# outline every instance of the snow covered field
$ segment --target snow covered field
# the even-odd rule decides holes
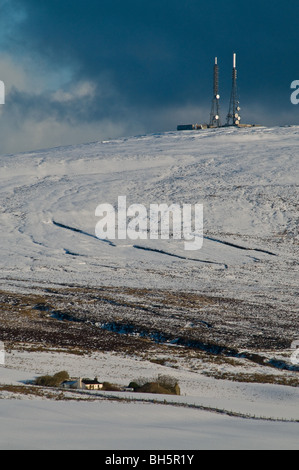
[[[209,413],[183,409],[170,409],[162,405],[103,403],[70,403],[3,401],[0,403],[1,417],[1,449],[66,450],[82,449],[87,450],[99,449],[108,450],[164,450],[193,449],[197,450],[242,449],[272,449],[298,449],[298,425],[293,424],[244,421],[235,418],[221,417]]]
[[[181,368],[170,373],[180,381],[181,396],[152,395],[117,392],[102,392],[99,398],[97,392],[89,392],[89,400],[76,401],[81,395],[75,395],[73,401],[63,400],[58,401],[15,394],[13,401],[9,393],[3,393],[0,402],[0,449],[100,449],[104,450],[181,449],[298,449],[298,406],[299,388],[265,384],[244,384],[227,381],[216,381],[194,372]],[[69,354],[15,351],[7,356],[7,367],[1,369],[0,384],[18,384],[25,382],[46,371],[50,373],[66,368],[76,377],[83,371],[92,378],[99,370],[104,378],[126,384],[129,377],[152,377],[159,373],[165,373],[165,368],[150,363],[110,354],[95,353],[80,359]],[[104,395],[145,401],[145,403],[105,400]],[[170,403],[196,405],[195,409],[175,406]],[[247,416],[238,417],[238,412]]]
[[[261,128],[233,128],[149,135],[0,157],[1,274],[0,279],[2,323],[0,337],[7,349],[5,366],[0,367],[0,385],[16,385],[37,375],[67,369],[73,376],[101,374],[105,379],[126,385],[136,377],[169,373],[178,378],[182,393],[175,401],[206,407],[212,410],[181,408],[164,404],[110,402],[99,397],[93,402],[65,402],[22,396],[0,389],[0,448],[7,448],[188,448],[298,448],[298,422],[298,398],[298,388],[275,383],[253,383],[224,380],[229,373],[267,374],[297,379],[299,372],[265,367],[239,358],[239,363],[220,362],[216,367],[209,359],[184,357],[184,347],[168,348],[166,363],[162,365],[138,354],[128,355],[111,351],[95,351],[77,356],[68,353],[51,351],[48,343],[43,351],[35,352],[32,346],[21,347],[21,335],[24,310],[36,311],[26,300],[35,296],[46,297],[60,312],[62,307],[53,294],[65,299],[63,310],[79,315],[96,322],[110,317],[115,322],[133,322],[135,326],[162,331],[167,327],[175,337],[186,332],[194,338],[250,351],[269,358],[278,357],[290,366],[291,343],[299,337],[298,304],[298,269],[299,237],[298,233],[299,127]],[[204,237],[202,250],[184,251],[184,240],[100,240],[95,236],[96,206],[107,202],[117,208],[118,196],[127,196],[127,204],[204,204]],[[110,304],[104,309],[101,299],[91,300],[83,290],[111,289],[111,298],[132,303],[130,309]],[[216,414],[212,408],[263,418],[259,420]],[[192,308],[178,302],[180,295],[194,295]],[[7,293],[20,296],[17,306],[3,299]],[[19,315],[20,321],[13,334],[10,319]],[[25,316],[29,326],[36,317]],[[216,380],[209,372],[224,374]],[[161,296],[169,293],[168,303]],[[266,419],[287,420],[275,422]]]

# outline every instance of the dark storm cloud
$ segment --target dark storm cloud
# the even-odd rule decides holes
[[[232,51],[239,53],[240,77],[248,95],[255,91],[260,95],[275,91],[281,94],[285,85],[296,76],[297,68],[298,21],[299,5],[297,0],[260,1],[254,0],[249,2],[232,0],[196,1],[131,0],[125,1],[71,0],[17,0],[27,14],[26,19],[20,26],[18,35],[24,47],[40,54],[55,66],[70,63],[75,67],[79,77],[97,78],[103,71],[108,72],[114,83],[130,100],[149,103],[158,103],[203,97],[201,85],[205,91],[210,82],[210,70],[214,55],[218,55],[224,74],[222,79],[226,88],[229,77]]]
[[[14,28],[10,27],[10,42],[6,40],[6,49],[15,56],[28,56],[46,70],[59,70],[65,67],[72,71],[69,86],[88,81],[95,83],[95,91],[89,101],[84,98],[59,102],[46,90],[36,97],[17,90],[11,96],[11,100],[25,115],[52,116],[59,120],[90,121],[120,117],[128,120],[132,114],[145,123],[148,131],[171,128],[173,122],[163,122],[168,110],[192,106],[207,110],[210,106],[212,90],[211,78],[214,57],[218,55],[220,68],[221,107],[224,118],[227,111],[231,81],[232,53],[238,52],[239,87],[244,119],[247,110],[259,107],[266,124],[279,123],[279,114],[296,116],[295,107],[290,104],[290,82],[298,78],[297,50],[298,46],[298,21],[299,7],[298,0],[254,0],[250,1],[220,0],[203,1],[199,0],[146,1],[142,0],[113,1],[91,0],[15,0],[7,3],[14,4]]]

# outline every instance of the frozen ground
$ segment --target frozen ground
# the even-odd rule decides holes
[[[0,275],[1,307],[0,337],[7,348],[5,367],[0,367],[0,385],[17,384],[36,375],[66,369],[73,375],[102,375],[104,380],[118,381],[125,385],[136,376],[152,376],[166,371],[178,378],[183,394],[175,399],[184,403],[270,419],[298,420],[298,388],[282,385],[284,378],[298,380],[298,371],[266,367],[259,358],[279,358],[290,367],[291,344],[298,336],[298,235],[299,127],[280,128],[224,129],[195,132],[172,132],[0,157],[1,271]],[[238,418],[200,409],[194,410],[163,405],[108,402],[100,397],[94,402],[57,402],[25,396],[2,389],[0,405],[0,447],[69,447],[134,448],[157,447],[206,448],[291,448],[298,447],[298,423]],[[202,250],[184,251],[184,240],[121,240],[101,241],[95,237],[96,207],[106,202],[117,208],[118,196],[127,196],[127,204],[204,204],[204,238]],[[234,363],[226,358],[217,363],[203,353],[194,357],[183,346],[151,349],[152,344],[135,336],[140,331],[153,334],[164,333],[171,338],[193,339],[206,346],[213,345],[259,354],[258,362],[239,358]],[[128,343],[113,352],[117,333],[100,337],[97,347],[94,326],[103,324],[124,333],[128,324],[132,327],[135,353],[128,353]],[[278,383],[251,383],[223,379],[232,373],[237,378],[241,373],[276,376]],[[75,357],[64,350],[66,336],[71,347],[79,346],[85,354]],[[84,352],[84,342],[88,336],[95,345]],[[73,325],[60,322],[61,318],[81,321]],[[73,430],[82,425],[81,441]],[[152,360],[162,356],[167,358],[162,365]],[[44,351],[34,352],[34,347],[43,344]],[[130,421],[129,431],[124,433],[123,426]],[[145,442],[144,436],[152,431],[152,438]],[[110,432],[116,436],[116,442],[109,441]],[[106,340],[113,341],[110,351]],[[62,432],[65,440],[56,438]],[[20,432],[27,426],[26,436]]]
[[[73,393],[73,400],[52,400],[48,398],[4,392],[0,401],[0,449],[101,449],[105,450],[150,449],[278,449],[298,449],[298,412],[299,388],[265,384],[244,384],[227,381],[218,381],[183,368],[171,371],[171,375],[178,379],[181,387],[181,396],[152,395],[117,392],[89,392],[86,397]],[[130,377],[152,377],[159,373],[165,373],[165,367],[155,365],[147,361],[141,361],[131,358],[99,353],[79,358],[70,354],[15,351],[7,355],[7,366],[1,369],[0,384],[20,385],[45,372],[51,373],[64,368],[77,377],[82,371],[92,377],[100,372],[102,378],[126,385]],[[145,400],[141,402],[113,401],[111,397]],[[179,403],[198,407],[193,409],[178,407]]]
[[[1,429],[5,428],[5,433],[1,433],[0,449],[67,450],[81,449],[126,450],[172,450],[245,449],[298,450],[298,436],[297,425],[291,424],[248,421],[243,422],[235,418],[221,417],[205,412],[196,413],[192,410],[168,408],[162,405],[103,403],[70,403],[6,401],[0,401]]]
[[[1,247],[1,284],[6,288],[19,289],[42,284],[66,285],[75,284],[92,286],[109,285],[128,285],[137,287],[207,290],[220,291],[226,296],[250,299],[262,298],[276,305],[297,306],[296,290],[297,286],[298,234],[298,163],[299,127],[285,128],[225,129],[203,131],[194,135],[189,132],[144,136],[128,139],[83,145],[1,157],[0,193],[2,242]],[[182,240],[116,240],[114,247],[95,238],[95,226],[99,219],[94,216],[98,204],[109,203],[116,207],[118,196],[127,195],[127,204],[143,204],[148,208],[150,203],[204,204],[204,233],[206,237],[202,249],[196,252],[184,251]],[[164,250],[167,254],[135,249],[134,245]],[[183,261],[170,255],[178,255],[193,259]],[[241,249],[220,242],[232,243],[248,249]]]

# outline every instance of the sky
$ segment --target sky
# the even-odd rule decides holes
[[[225,122],[229,104],[233,53],[237,53],[238,84],[242,122],[269,126],[280,125],[299,125],[299,106],[291,103],[291,83],[299,78],[299,30],[298,26],[299,0],[208,0],[171,0],[113,0],[0,0],[0,79],[5,85],[5,104],[0,104],[0,154],[18,152],[128,136],[176,130],[177,124],[202,123],[208,122],[213,96],[213,71],[214,57],[219,59],[221,120]]]

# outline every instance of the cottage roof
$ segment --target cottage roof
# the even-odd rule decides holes
[[[90,379],[82,379],[82,382],[85,384],[100,384],[102,383],[98,381],[96,377],[94,380]]]

